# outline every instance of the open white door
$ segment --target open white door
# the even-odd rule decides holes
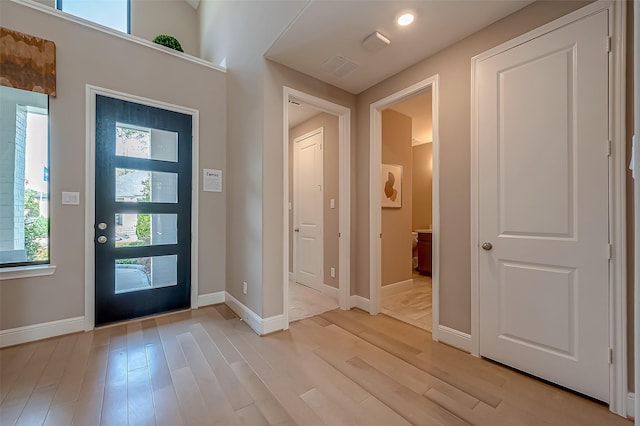
[[[608,11],[602,11],[477,62],[476,72],[478,117],[478,235],[481,248],[479,258],[480,354],[513,367],[603,401],[609,401],[609,298],[608,138]]]
[[[299,283],[321,291],[323,282],[323,187],[323,160],[322,147],[324,135],[323,129],[321,128],[294,139],[294,221],[293,256],[295,281]]]

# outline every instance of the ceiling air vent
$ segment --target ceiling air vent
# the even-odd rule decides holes
[[[322,63],[322,68],[325,72],[333,75],[340,78],[345,76],[349,74],[355,70],[359,65],[341,56],[336,56]]]

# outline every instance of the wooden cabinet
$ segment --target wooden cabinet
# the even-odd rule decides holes
[[[431,275],[432,271],[432,232],[419,232],[418,235],[417,249],[418,253],[418,265],[417,269],[419,273],[429,275]]]

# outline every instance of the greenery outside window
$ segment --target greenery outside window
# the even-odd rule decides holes
[[[130,0],[56,0],[56,8],[65,12],[79,17],[122,32],[130,34]]]
[[[0,86],[0,257],[0,268],[7,267],[49,264],[49,129],[48,96],[40,93]]]

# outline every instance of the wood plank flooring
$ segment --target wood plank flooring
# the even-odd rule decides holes
[[[337,300],[330,296],[319,291],[295,282],[289,281],[289,321],[291,322],[317,315],[324,312],[338,308]]]
[[[381,302],[381,312],[387,315],[430,332],[432,331],[432,284],[431,277],[414,274],[412,285],[408,287],[404,287],[399,291],[393,291],[388,294],[383,294]]]
[[[224,305],[208,307],[12,347],[0,350],[0,421],[1,425],[246,425],[556,425],[632,425],[629,421],[610,413],[606,407],[431,340],[431,334],[383,315],[371,316],[358,310],[346,311],[335,310],[290,324],[290,330],[258,337]]]

